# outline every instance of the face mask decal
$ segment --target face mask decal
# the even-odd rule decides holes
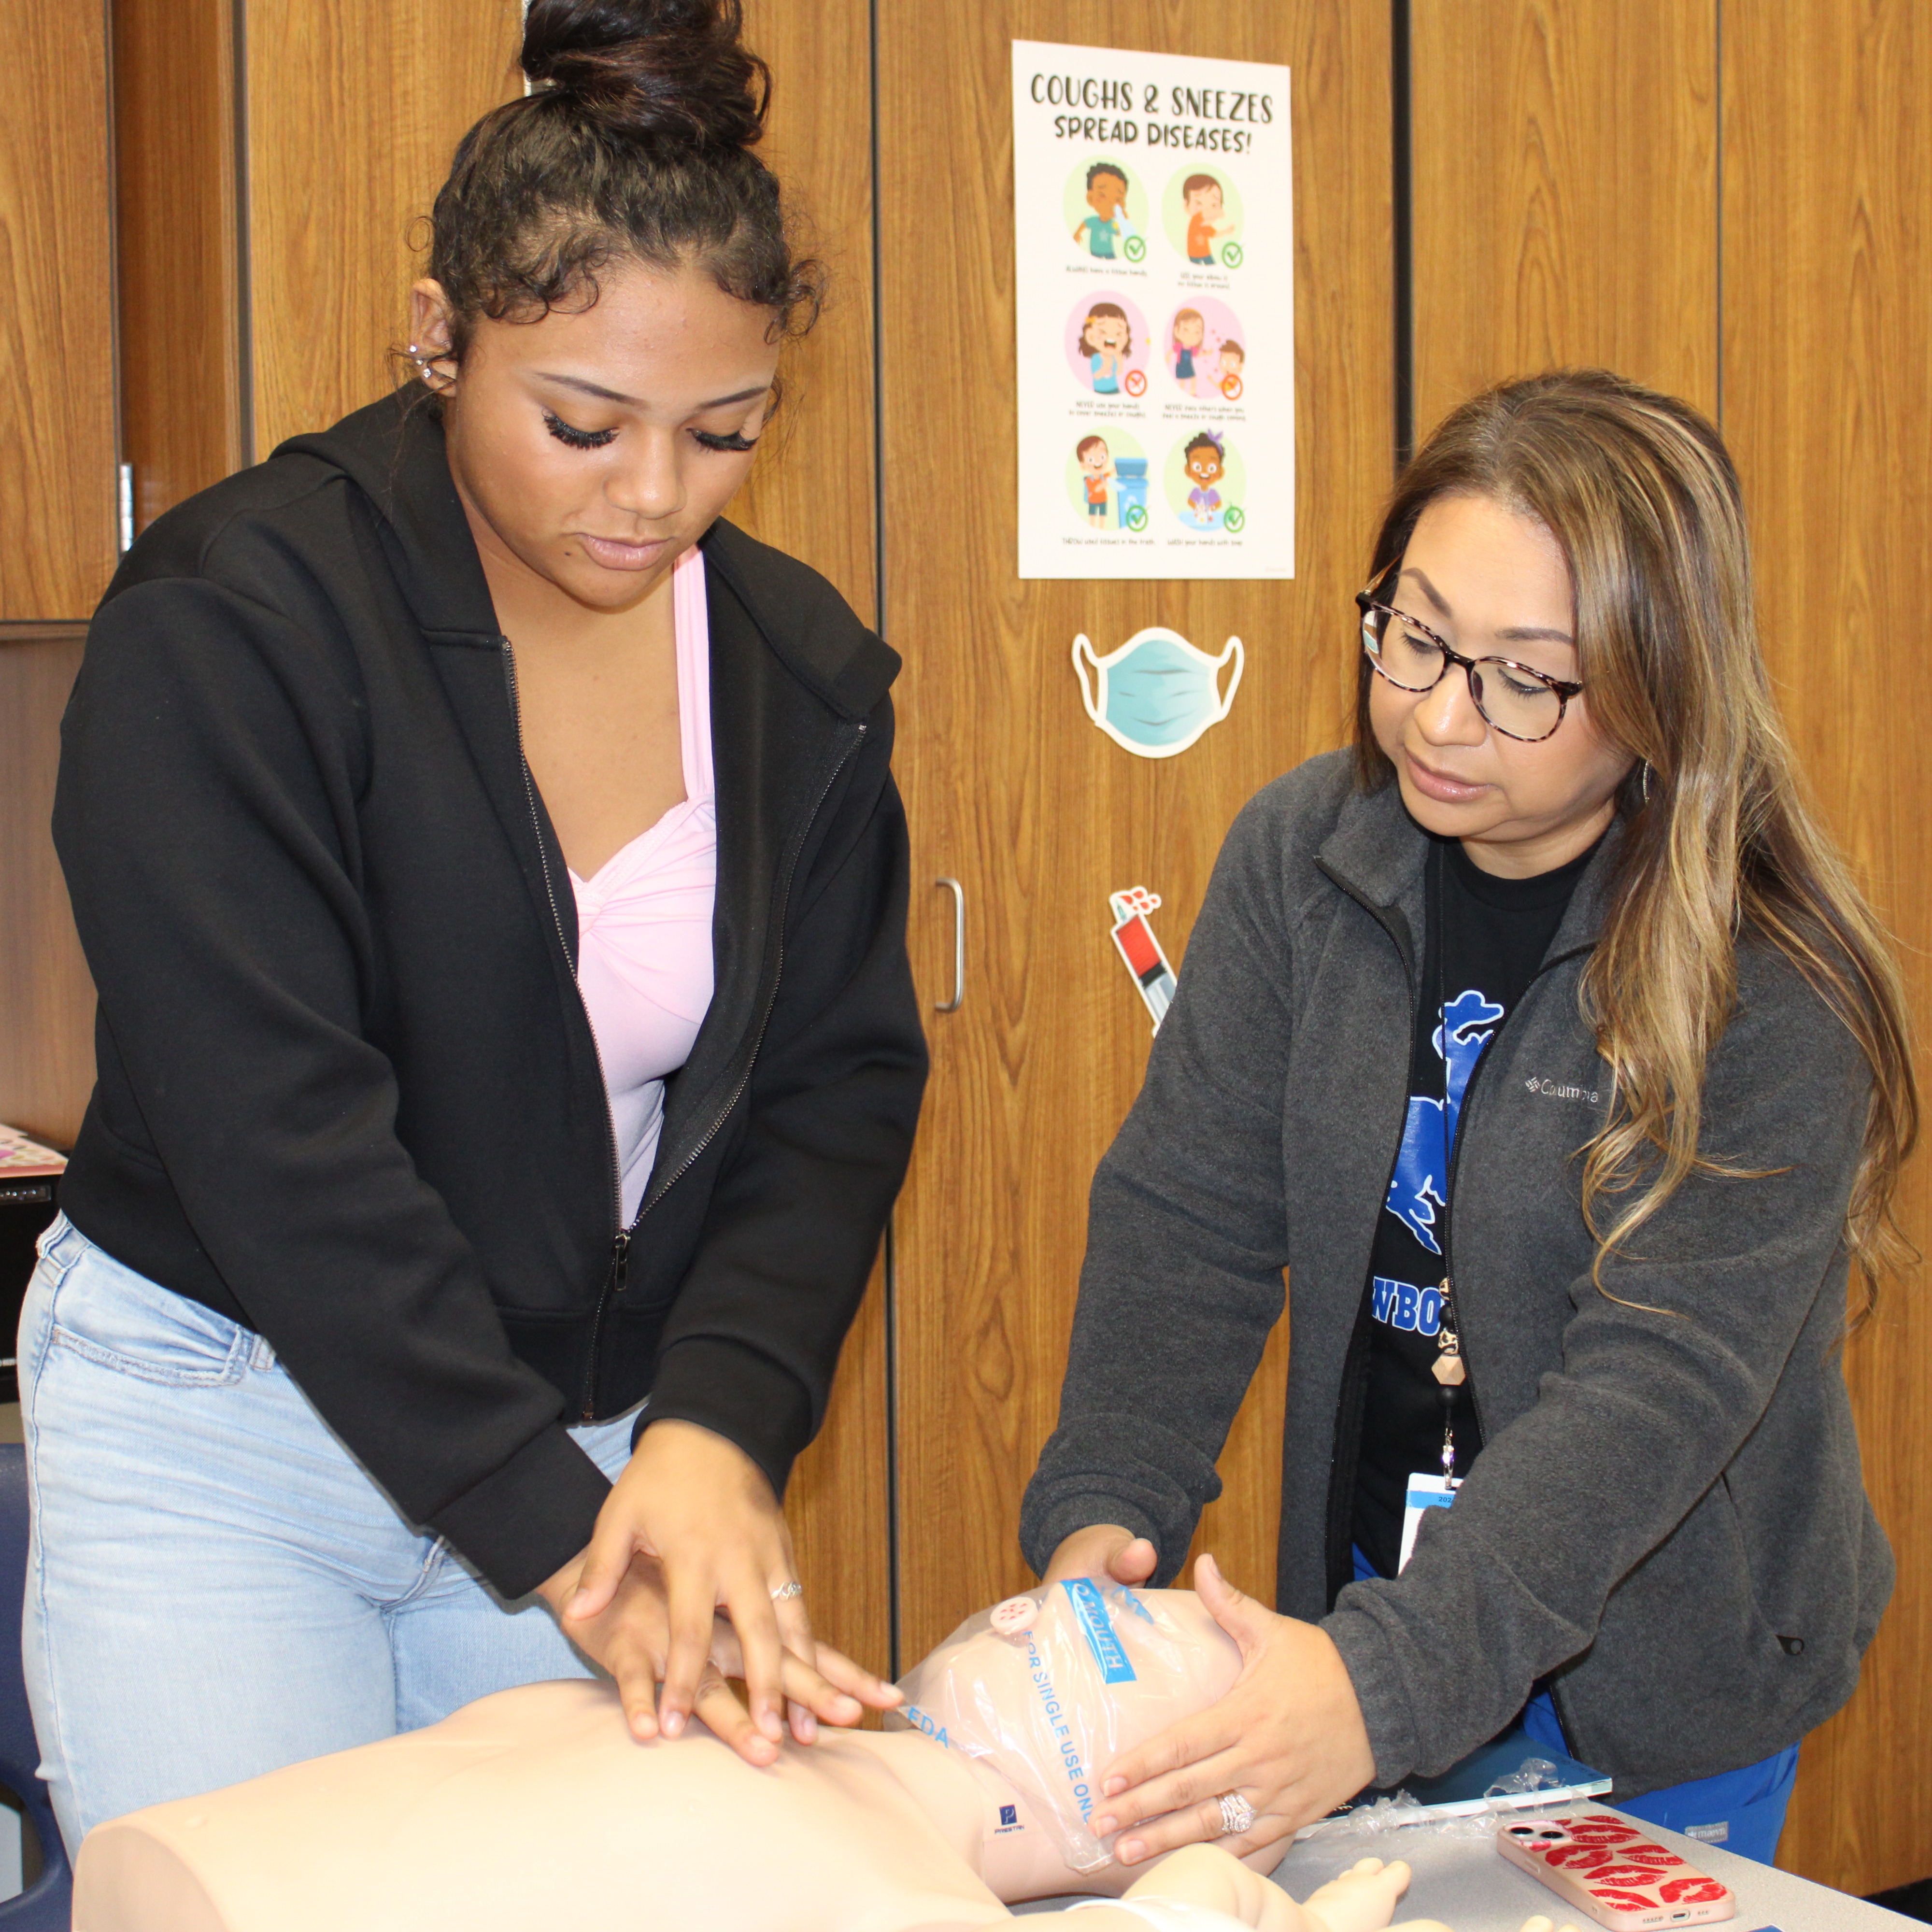
[[[1114,652],[1100,657],[1084,633],[1073,640],[1072,659],[1089,719],[1123,748],[1144,758],[1168,758],[1189,749],[1209,728],[1227,717],[1242,675],[1245,657],[1240,639],[1231,636],[1220,657],[1211,657],[1170,630],[1155,626],[1139,632]],[[1224,690],[1220,687],[1219,673],[1232,663]]]

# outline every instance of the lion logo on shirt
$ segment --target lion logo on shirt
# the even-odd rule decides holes
[[[1413,1094],[1408,1100],[1402,1140],[1384,1205],[1432,1254],[1443,1252],[1435,1232],[1438,1210],[1446,1208],[1448,1169],[1462,1100],[1480,1054],[1504,1014],[1505,1009],[1471,988],[1445,1004],[1430,1044],[1446,1066],[1447,1114],[1442,1098]]]

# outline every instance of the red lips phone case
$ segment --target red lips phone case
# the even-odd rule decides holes
[[[1640,1828],[1607,1813],[1507,1826],[1497,1832],[1496,1848],[1506,1858],[1528,1871],[1570,1905],[1613,1932],[1694,1924],[1730,1918],[1735,1912],[1735,1898],[1726,1887],[1670,1850],[1646,1839]]]

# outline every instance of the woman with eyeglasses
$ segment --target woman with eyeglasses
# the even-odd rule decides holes
[[[1780,1830],[1802,1737],[1846,1702],[1892,1586],[1892,1557],[1866,1498],[1840,1360],[1852,1272],[1864,1306],[1905,1249],[1890,1210],[1918,1118],[1900,982],[1888,943],[1804,798],[1758,645],[1738,483],[1717,431],[1690,407],[1604,374],[1567,372],[1503,385],[1456,410],[1406,470],[1384,514],[1363,594],[1354,747],[1309,761],[1252,800],[1226,842],[1139,1100],[1100,1168],[1060,1421],[1027,1493],[1022,1540],[1048,1576],[1172,1577],[1218,1484],[1214,1463],[1289,1285],[1292,1322],[1276,1615],[1229,1589],[1204,1558],[1195,1580],[1246,1657],[1228,1696],[1108,1767],[1094,1822],[1129,1862],[1204,1838],[1241,1852],[1281,1838],[1364,1788],[1442,1772],[1509,1726],[1613,1776],[1620,1807],[1768,1862]]]

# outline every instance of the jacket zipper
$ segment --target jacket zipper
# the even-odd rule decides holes
[[[1547,962],[1538,970],[1478,1060],[1465,1088],[1459,1108],[1457,1128],[1448,1176],[1448,1196],[1443,1226],[1445,1300],[1454,1308],[1452,1230],[1456,1176],[1471,1116],[1471,1101],[1486,1066],[1492,1060],[1504,1034],[1539,980],[1558,964],[1575,956],[1573,950]],[[1486,1442],[1488,1432],[1478,1394],[1473,1362],[1457,1315],[1458,1334],[1472,1408],[1475,1413],[1478,1430]],[[1568,1745],[1572,1730],[1553,1680],[1547,1686],[1558,1726]]]
[[[1585,949],[1574,949],[1540,965],[1478,1058],[1459,1103],[1456,1128],[1448,1175],[1448,1193],[1442,1232],[1445,1300],[1454,1308],[1453,1219],[1456,1178],[1472,1112],[1472,1101],[1486,1067],[1494,1058],[1502,1037],[1540,978]],[[1487,1432],[1478,1395],[1472,1362],[1466,1344],[1461,1347],[1466,1376],[1479,1430],[1486,1440]],[[1464,1336],[1459,1315],[1456,1318],[1459,1341]],[[1438,1016],[1440,1022],[1446,1026],[1446,1016]]]
[[[775,1006],[784,962],[784,924],[797,860],[818,814],[844,766],[865,739],[868,728],[862,721],[828,771],[790,851],[779,892],[774,965],[770,987],[741,1074],[730,1096],[675,1171],[654,1184],[628,1228],[619,1228],[611,1268],[607,1276],[592,1317],[585,1380],[580,1403],[580,1419],[586,1423],[596,1420],[595,1394],[602,1329],[612,1299],[623,1287],[630,1244],[646,1215],[698,1160],[728,1120],[748,1087]]]
[[[548,899],[560,945],[568,963],[571,952],[545,852],[534,780],[524,752],[521,728],[520,698],[512,645],[506,636],[500,639],[524,788]],[[579,988],[578,995],[592,1042],[601,1084],[606,1096],[605,1131],[610,1179],[611,1220],[614,1243],[620,1253],[624,1237],[622,1225],[622,1178],[614,1125],[610,1120],[608,1101],[608,1084],[594,1028]],[[577,974],[572,966],[573,987],[577,986]]]
[[[593,1354],[604,1300],[614,1283],[620,1289],[627,1262],[630,1232],[622,1226],[621,1168],[608,1101],[608,1082],[595,1029],[583,999],[574,964],[572,976],[592,1043],[604,1102],[604,1119],[610,1180],[611,1258],[592,1335]],[[519,692],[512,646],[506,636],[500,639],[525,796],[554,928],[566,962],[571,961],[571,953],[544,848],[534,781],[524,748]],[[581,1406],[581,1420],[588,1422],[595,1419],[586,1396]]]
[[[1360,1391],[1351,1390],[1350,1383],[1366,1381],[1368,1329],[1360,1307],[1345,1354],[1342,1389],[1338,1395],[1324,1544],[1324,1564],[1329,1606],[1352,1579],[1351,1538],[1354,1491],[1358,1476],[1362,1428]],[[1344,881],[1330,873],[1332,880],[1372,915],[1395,944],[1414,1000],[1419,1000],[1420,962],[1412,966],[1407,951],[1379,910]],[[1406,1108],[1407,1072],[1404,1072],[1405,1117],[1398,1127],[1388,1171],[1377,1200],[1376,1220],[1384,1211],[1400,1156]],[[1352,1443],[1346,1458],[1343,1451],[1345,1419],[1352,1406]],[[1372,1267],[1373,1234],[1372,1232],[1370,1266]]]

